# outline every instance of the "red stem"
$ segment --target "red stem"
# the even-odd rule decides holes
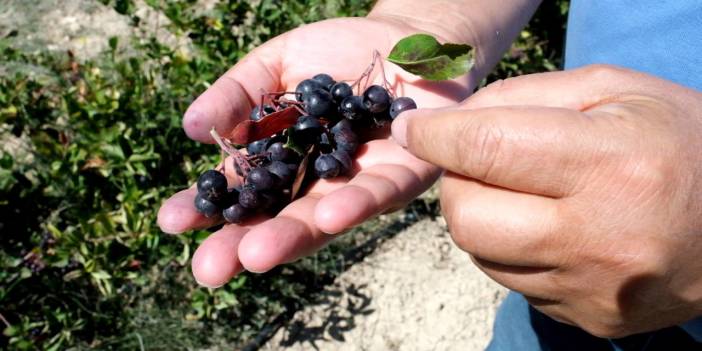
[[[383,87],[389,92],[390,96],[394,99],[396,94],[395,95],[395,90],[393,86],[391,85],[387,79],[386,74],[384,68],[383,61],[380,54],[378,50],[374,50],[374,59],[378,60],[381,72],[381,75],[383,79]]]
[[[352,89],[357,88],[358,95],[362,94],[361,93],[361,85],[363,85],[364,92],[370,82],[370,77],[372,73],[375,68],[376,62],[379,64],[381,72],[382,79],[382,84],[384,88],[388,91],[392,98],[396,96],[394,87],[391,85],[387,79],[386,74],[384,69],[383,60],[378,50],[374,50],[373,55],[372,61],[366,69],[358,79],[351,85]],[[361,84],[364,78],[365,78],[365,83]]]
[[[237,149],[230,145],[218,134],[213,127],[210,133],[222,150],[231,156],[236,164],[242,171],[245,175],[248,173],[251,167],[250,163],[247,160]]]
[[[307,112],[297,104],[294,104],[293,107],[299,112],[303,115],[307,115]]]

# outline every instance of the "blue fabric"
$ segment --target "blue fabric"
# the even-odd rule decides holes
[[[649,351],[676,350],[687,351],[702,350],[702,344],[696,342],[689,334],[679,327],[666,328],[655,332],[639,334],[615,340],[604,339],[595,337],[578,328],[557,322],[530,306],[523,296],[511,291],[499,308],[493,328],[493,337],[486,351],[557,351],[561,350],[576,351]]]
[[[618,65],[644,72],[702,91],[702,0],[572,0],[568,18],[565,69],[574,68],[594,63],[605,63]]]
[[[570,69],[596,63],[613,64],[644,72],[702,91],[702,0],[571,0],[567,32],[565,69]],[[680,326],[614,340],[596,338],[577,328],[556,322],[528,305],[523,296],[511,292],[501,306],[495,320],[492,341],[488,347],[488,351],[587,350],[639,351],[668,350],[702,350],[702,321],[702,317]]]

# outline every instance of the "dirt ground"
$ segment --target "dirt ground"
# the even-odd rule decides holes
[[[140,27],[134,27],[130,18],[117,13],[112,7],[106,6],[95,0],[1,0],[0,5],[0,38],[9,38],[15,47],[19,47],[28,52],[40,50],[59,51],[72,51],[79,60],[94,58],[104,51],[108,49],[108,38],[117,37],[119,41],[118,51],[123,54],[132,54],[132,39],[143,40],[155,36],[161,43],[182,51],[186,54],[192,50],[192,46],[187,37],[177,36],[168,31],[169,19],[163,14],[149,6],[142,0],[135,0],[136,11],[134,15],[139,18]],[[212,1],[206,1],[203,7]]]
[[[309,306],[298,312],[261,350],[483,350],[490,340],[492,324],[497,307],[506,294],[506,290],[490,280],[472,264],[468,256],[454,245],[443,223],[426,219],[415,224],[386,243],[360,263],[353,266],[328,287],[317,304]]]

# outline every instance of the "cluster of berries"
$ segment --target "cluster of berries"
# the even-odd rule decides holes
[[[248,124],[265,123],[268,119],[285,118],[281,114],[287,110],[294,110],[295,117],[290,124],[281,126],[274,121],[266,125],[277,125],[277,129],[262,138],[252,141],[246,145],[246,156],[236,151],[228,153],[234,158],[233,166],[241,180],[237,187],[229,188],[227,179],[220,170],[208,170],[199,177],[197,184],[198,193],[195,199],[195,209],[207,217],[222,216],[228,223],[239,223],[257,212],[275,213],[294,199],[305,178],[332,178],[349,173],[353,163],[353,158],[360,143],[359,132],[384,125],[403,111],[416,108],[414,101],[407,97],[394,98],[386,88],[378,85],[370,85],[359,95],[353,95],[353,89],[360,80],[352,86],[345,82],[337,82],[327,74],[318,74],[299,83],[294,93],[295,100],[284,99],[285,92],[270,100],[271,104],[262,103],[254,107],[249,117]]]

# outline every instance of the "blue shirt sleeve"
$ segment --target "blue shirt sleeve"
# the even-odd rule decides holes
[[[569,13],[565,59],[566,70],[594,63],[604,63],[613,64],[644,72],[702,91],[702,0],[572,0]]]

